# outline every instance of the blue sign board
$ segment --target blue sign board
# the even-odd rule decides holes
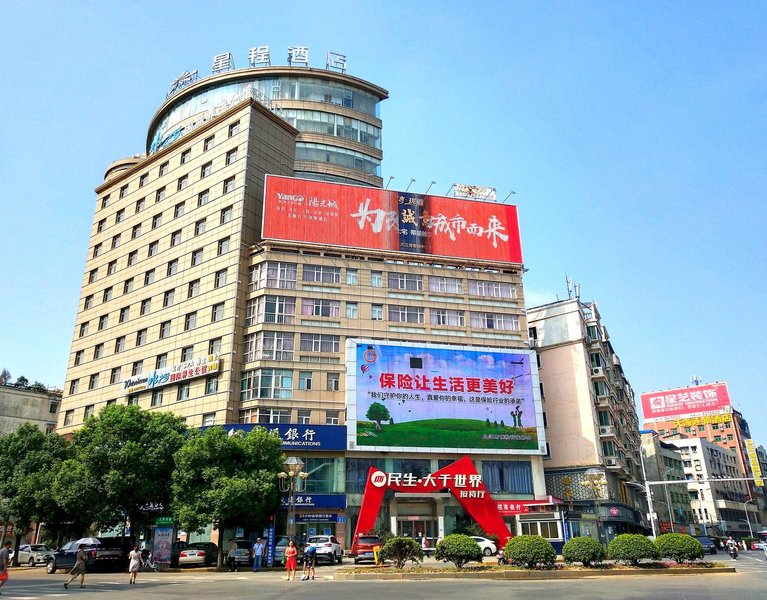
[[[302,514],[296,514],[296,522],[299,523],[304,522],[302,523],[312,522],[316,523],[323,522],[338,522],[338,515],[331,513],[306,513]]]
[[[294,505],[297,510],[309,508],[334,509],[346,509],[346,494],[315,494],[301,493],[294,495]],[[281,499],[283,508],[288,508],[288,498],[284,497]]]
[[[274,525],[270,525],[267,530],[267,555],[266,557],[267,567],[271,567],[274,565],[275,545],[275,529]]]
[[[224,426],[227,432],[234,432],[241,431],[246,433],[251,431],[254,427],[263,427],[272,432],[278,433],[282,440],[282,449],[286,451],[292,450],[299,451],[344,451],[346,447],[346,427],[337,425],[276,424],[225,424]]]

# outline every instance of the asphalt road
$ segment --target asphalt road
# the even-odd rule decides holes
[[[9,582],[1,590],[3,598],[23,598],[27,600],[71,596],[95,599],[134,596],[141,599],[176,600],[200,597],[255,598],[262,600],[308,599],[416,600],[420,599],[465,600],[472,598],[490,600],[562,598],[568,600],[628,600],[658,598],[665,600],[764,600],[767,596],[767,561],[761,552],[744,552],[736,562],[723,555],[715,557],[724,564],[735,564],[739,572],[733,574],[711,575],[683,575],[604,577],[562,581],[499,581],[477,580],[387,581],[358,582],[333,580],[332,576],[338,567],[318,566],[316,581],[285,582],[283,572],[274,571],[255,574],[242,571],[235,573],[186,570],[180,573],[139,574],[137,586],[129,585],[127,573],[94,573],[86,575],[86,589],[79,590],[75,584],[67,591],[62,587],[67,574],[47,575],[42,567],[13,569]]]

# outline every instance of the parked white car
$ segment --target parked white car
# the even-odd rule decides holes
[[[324,560],[331,564],[335,562],[339,564],[342,562],[343,554],[343,549],[335,536],[322,535],[309,537],[307,541],[307,547],[312,546],[316,547],[317,561]]]
[[[495,543],[491,540],[483,537],[477,536],[471,536],[477,543],[482,551],[484,556],[491,556],[497,554],[497,547]]]
[[[22,544],[19,548],[19,556],[18,560],[19,564],[26,564],[31,567],[40,564],[45,564],[49,556],[53,551],[43,544]]]

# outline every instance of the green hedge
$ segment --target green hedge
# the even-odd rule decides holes
[[[609,543],[607,551],[609,558],[617,561],[626,562],[633,565],[637,565],[640,559],[659,559],[659,554],[657,548],[647,537],[637,534],[621,534],[615,538]]]
[[[605,547],[592,537],[584,536],[571,538],[563,547],[562,555],[566,563],[580,562],[583,566],[588,567],[594,564],[598,564],[602,562],[606,556]]]
[[[520,535],[509,540],[504,549],[504,555],[507,560],[513,564],[523,566],[531,569],[539,567],[542,568],[553,568],[556,558],[556,552],[551,544],[541,536],[535,535]]]
[[[391,537],[386,541],[381,550],[381,556],[383,560],[388,560],[394,563],[395,568],[402,569],[407,561],[420,562],[423,558],[423,551],[419,543],[415,540],[409,537]]]
[[[472,561],[481,562],[483,558],[483,553],[476,541],[469,536],[461,534],[452,534],[443,538],[437,545],[435,551],[435,558],[439,560],[445,560],[454,563],[459,570],[467,563]]]
[[[689,535],[676,533],[669,533],[658,536],[654,543],[661,558],[672,558],[676,563],[689,562],[704,557],[704,549],[701,543],[697,540]]]

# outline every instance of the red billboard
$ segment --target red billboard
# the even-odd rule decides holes
[[[662,419],[700,413],[719,412],[731,405],[726,383],[710,384],[641,394],[641,401],[645,420]]]
[[[267,175],[266,180],[262,229],[262,238],[306,242],[330,245],[517,263],[523,262],[516,206],[497,203],[410,193],[397,191]]]

